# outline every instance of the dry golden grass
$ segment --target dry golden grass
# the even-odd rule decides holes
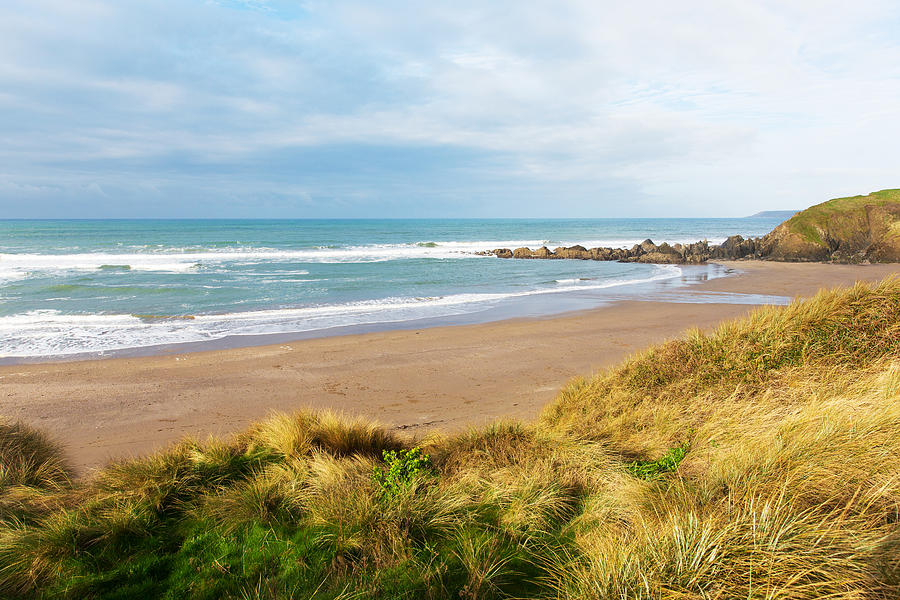
[[[692,438],[692,449],[679,471],[680,477],[665,482],[643,483],[641,493],[619,494],[619,505],[610,510],[605,498],[593,499],[574,523],[579,551],[557,555],[553,564],[561,597],[797,597],[888,598],[900,595],[900,564],[897,559],[900,500],[900,364],[884,360],[861,371],[796,373],[751,402],[741,396],[726,398],[715,409],[706,411]]]
[[[591,380],[574,381],[545,412],[540,423],[547,429],[601,442],[624,458],[658,455],[677,442],[689,441],[691,450],[676,477],[665,482],[643,483],[641,493],[621,494],[611,510],[608,497],[592,498],[574,524],[580,550],[562,552],[553,559],[554,584],[562,597],[647,597],[886,598],[900,595],[898,524],[900,520],[900,305],[900,283],[888,280],[872,288],[858,284],[852,290],[820,293],[815,299],[782,309],[761,309],[748,319],[726,324],[708,336],[697,332],[634,357],[619,369]]]
[[[238,437],[238,444],[245,446],[251,452],[264,452],[286,457],[304,456],[315,450],[321,450],[336,456],[361,455],[380,457],[383,450],[395,450],[404,447],[397,437],[376,423],[358,418],[353,419],[330,412],[309,413],[305,412],[291,415],[275,414],[268,419],[251,427],[249,431]]]

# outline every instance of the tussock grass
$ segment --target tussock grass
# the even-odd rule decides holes
[[[43,489],[54,489],[66,484],[70,476],[70,470],[63,455],[61,448],[44,434],[20,423],[7,423],[0,420],[0,492],[16,486],[26,486]]]
[[[49,510],[59,502],[57,493],[67,488],[70,482],[71,472],[60,447],[46,435],[20,423],[10,423],[0,420],[0,524],[28,521],[40,514]]]
[[[900,280],[889,279],[877,285],[830,291],[784,308],[765,308],[707,334],[696,332],[636,355],[612,371],[571,382],[534,424],[503,422],[457,434],[405,440],[374,424],[325,413],[278,414],[230,440],[185,441],[150,457],[114,463],[82,480],[72,482],[57,448],[44,437],[18,424],[0,429],[0,511],[0,597],[67,598],[189,597],[194,598],[696,598],[883,599],[900,597]],[[416,478],[387,495],[372,473],[383,466],[382,452],[416,447],[429,455],[435,475]]]
[[[315,450],[320,450],[336,456],[361,455],[380,457],[383,450],[398,450],[404,447],[394,434],[374,423],[357,418],[352,420],[330,412],[319,413],[277,414],[265,421],[255,425],[245,434],[239,437],[239,443],[246,446],[248,451],[269,453],[286,458],[305,455]]]

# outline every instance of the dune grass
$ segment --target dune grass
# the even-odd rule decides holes
[[[900,597],[900,281],[890,278],[879,284],[826,292],[784,308],[765,308],[707,334],[696,331],[633,357],[609,372],[571,382],[534,424],[504,422],[458,434],[415,440],[401,438],[374,424],[327,414],[277,415],[228,440],[185,441],[151,457],[116,463],[73,482],[57,447],[40,434],[15,423],[0,428],[0,597],[47,598],[647,598],[883,599]],[[384,476],[398,460],[415,461],[428,454],[428,461],[394,468],[401,482],[385,493]]]

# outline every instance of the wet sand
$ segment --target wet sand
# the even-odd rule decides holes
[[[754,306],[710,303],[704,304],[628,301],[593,310],[538,319],[517,319],[484,324],[348,335],[253,347],[160,356],[0,366],[0,416],[23,421],[50,433],[64,444],[74,465],[82,470],[102,465],[110,459],[153,451],[187,435],[199,437],[237,432],[274,411],[292,411],[305,408],[329,409],[375,419],[386,425],[418,435],[430,429],[455,430],[501,418],[532,419],[573,376],[586,376],[612,366],[631,353],[680,334],[690,327],[710,328],[721,321],[747,314]],[[876,281],[900,270],[900,265],[839,265],[750,262],[721,263],[743,272],[735,277],[712,280],[686,289],[686,293],[721,292],[808,297],[820,288],[852,284],[855,280]]]

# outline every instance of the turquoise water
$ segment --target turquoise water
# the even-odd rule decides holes
[[[0,357],[53,357],[278,334],[294,334],[378,325],[383,328],[421,322],[475,322],[525,313],[536,314],[607,301],[613,289],[618,295],[652,282],[683,282],[686,268],[587,261],[517,261],[478,256],[474,252],[500,247],[570,245],[628,247],[649,237],[656,242],[720,241],[730,234],[761,235],[778,224],[778,219],[747,219],[446,220],[269,220],[0,221]]]

